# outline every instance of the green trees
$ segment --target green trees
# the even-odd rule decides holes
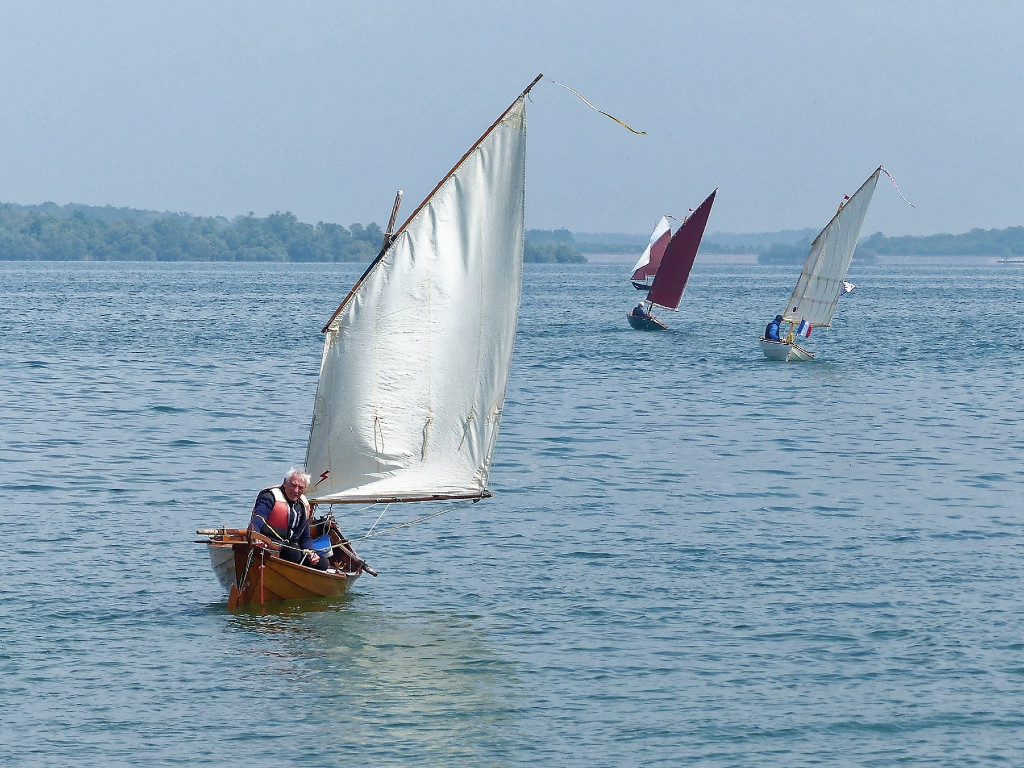
[[[383,242],[383,232],[375,222],[364,226],[356,222],[347,228],[339,224],[320,222],[315,225],[300,222],[291,212],[275,212],[261,219],[250,212],[231,221],[223,217],[204,217],[128,209],[46,203],[38,206],[0,205],[0,260],[53,260],[234,261],[327,262],[366,262],[376,256]],[[525,259],[534,262],[580,263],[585,261],[575,247],[572,234],[566,230],[540,231],[528,232]]]
[[[912,256],[993,257],[1024,256],[1024,227],[1011,227],[999,230],[973,229],[969,232],[957,235],[947,234],[887,237],[878,232],[861,240],[854,256],[855,260],[872,261],[881,256]],[[758,263],[764,264],[801,262],[806,258],[810,248],[810,239],[800,243],[790,244],[775,243],[758,249]]]
[[[524,261],[528,263],[585,263],[586,259],[576,248],[575,241],[572,233],[564,229],[557,230],[527,230],[525,237]]]
[[[344,226],[320,222],[316,226],[299,221],[291,212],[275,212],[264,218],[255,217],[252,213],[229,221],[222,217],[195,217],[188,215],[71,205],[62,207],[49,203],[39,206],[0,205],[0,260],[95,260],[222,261],[365,261],[378,254],[384,235],[376,224]]]
[[[1024,227],[1017,226],[999,230],[995,229],[985,230],[977,228],[961,235],[943,234],[924,236],[911,236],[889,237],[876,233],[865,239],[859,247],[868,252],[880,255],[978,256],[1024,256]]]

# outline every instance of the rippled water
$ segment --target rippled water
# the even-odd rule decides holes
[[[2,532],[7,543],[0,582],[0,753],[14,765],[306,765],[849,766],[1024,764],[1024,620],[1021,573],[1024,435],[1019,378],[1024,365],[1024,271],[1013,265],[856,265],[834,329],[811,335],[814,364],[771,364],[761,356],[755,339],[789,295],[797,268],[698,263],[679,315],[664,313],[674,332],[648,335],[628,329],[623,315],[636,300],[619,266],[528,267],[514,368],[488,501],[362,544],[359,551],[382,573],[340,600],[229,614],[194,528],[211,524],[244,525],[255,492],[302,460],[320,353],[319,327],[361,269],[357,266],[65,264],[0,264]],[[344,523],[352,536],[367,530],[375,514],[364,510]],[[415,513],[393,508],[381,524],[400,522]]]

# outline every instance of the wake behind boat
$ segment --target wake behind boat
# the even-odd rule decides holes
[[[852,196],[841,203],[837,212],[812,243],[808,257],[785,310],[772,321],[759,341],[763,354],[769,359],[779,361],[811,361],[814,357],[812,353],[797,344],[794,338],[808,338],[815,327],[829,327],[840,296],[854,288],[845,280],[876,185],[883,168],[879,166]],[[790,323],[787,332],[781,329],[782,323]]]
[[[717,187],[686,220],[667,241],[659,259],[647,297],[647,307],[641,302],[626,316],[630,326],[637,330],[668,330],[666,326],[652,314],[653,305],[673,310],[677,310],[694,263],[716,194]],[[651,244],[645,252],[653,263],[659,249],[658,245],[669,235],[667,219],[663,217],[651,238]],[[634,278],[641,274],[646,278],[650,264],[645,265],[643,255],[634,272]],[[665,231],[659,234],[664,225]]]
[[[520,300],[524,243],[526,100],[539,75],[473,146],[395,233],[391,234],[400,196],[396,200],[382,250],[361,276],[323,328],[325,339],[305,465],[313,480],[305,491],[313,510],[338,504],[388,504],[399,502],[477,501],[490,496],[487,484],[510,368]],[[230,593],[229,607],[308,597],[328,597],[343,594],[366,569],[330,513],[311,519],[330,566],[326,572],[281,559],[273,542],[249,529],[201,528],[216,576]]]

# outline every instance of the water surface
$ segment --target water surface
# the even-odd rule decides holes
[[[322,341],[318,330],[361,269],[360,265],[0,264],[1,480],[7,505],[0,522],[7,545],[0,596],[0,750],[16,765],[367,765],[758,766],[1018,765],[1024,763],[1024,628],[1021,573],[1024,434],[1018,379],[1024,364],[1024,271],[1013,265],[855,265],[833,329],[811,334],[814,364],[774,364],[761,357],[755,339],[788,297],[799,268],[699,263],[669,333],[632,332],[623,317],[636,300],[620,265],[527,268],[517,348],[491,484],[495,498],[362,544],[359,551],[381,572],[340,601],[230,613],[193,530],[211,524],[244,525],[255,493],[303,459]],[[367,530],[377,512],[358,509],[342,522],[353,536]],[[399,523],[416,512],[391,508],[380,525]]]

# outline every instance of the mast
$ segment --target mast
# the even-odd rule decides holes
[[[382,250],[386,250],[392,241],[394,236],[394,227],[403,195],[403,190],[399,189],[397,192],[393,207],[385,233],[382,245]]]

